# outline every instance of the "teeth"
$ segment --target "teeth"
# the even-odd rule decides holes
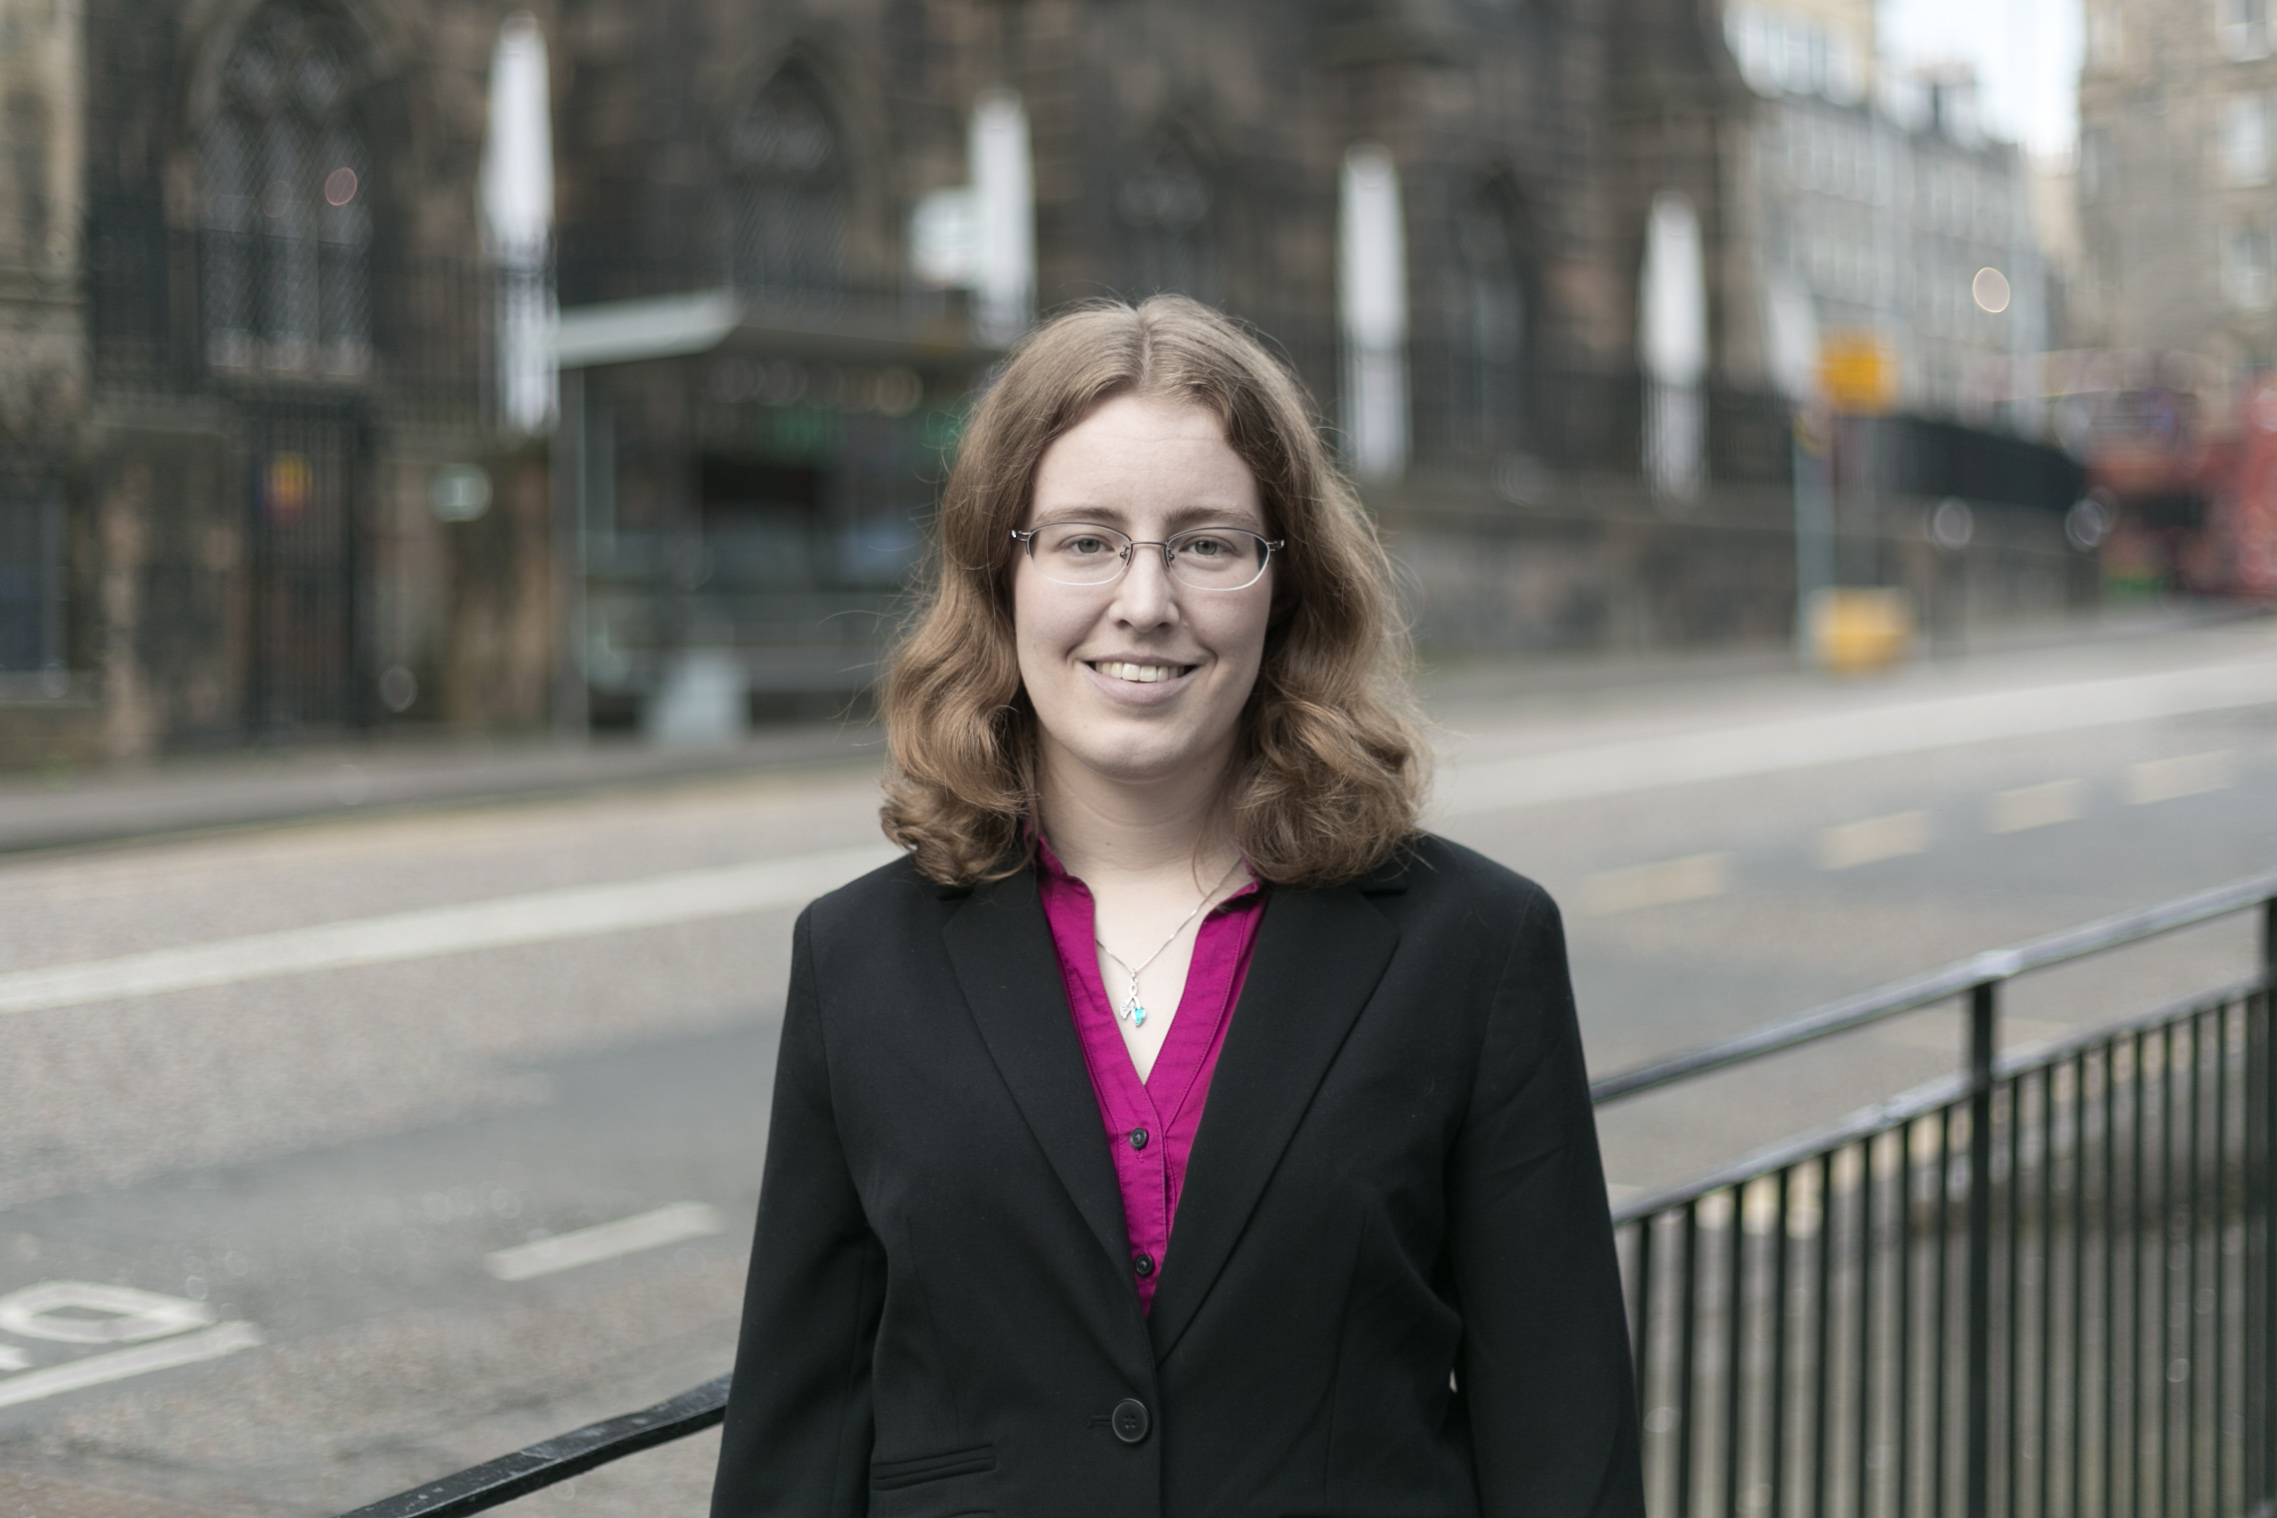
[[[1174,677],[1180,671],[1168,666],[1103,661],[1094,666],[1109,677],[1139,683],[1157,683]]]

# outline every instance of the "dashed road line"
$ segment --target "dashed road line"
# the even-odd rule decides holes
[[[484,1260],[490,1274],[501,1281],[516,1282],[721,1232],[725,1224],[719,1211],[708,1204],[684,1201],[618,1220],[492,1252]]]
[[[1908,811],[1822,829],[1814,842],[1818,864],[1824,870],[1843,870],[1878,861],[1925,852],[1933,838],[1933,822],[1927,811]]]
[[[892,858],[894,851],[881,844],[633,880],[575,887],[329,923],[93,961],[0,973],[0,1013],[30,1012],[250,982],[280,976],[391,963],[491,948],[534,944],[631,929],[679,924],[801,904]]]
[[[1597,873],[1587,877],[1582,888],[1582,905],[1585,915],[1602,915],[1709,898],[1725,894],[1731,887],[1730,855],[1722,853],[1706,853]]]
[[[2226,749],[2149,761],[2129,766],[2125,776],[2127,799],[2133,805],[2151,804],[2225,789],[2233,783],[2235,772],[2235,751]]]
[[[2078,819],[2084,815],[2088,791],[2087,782],[2076,778],[2067,778],[1996,792],[1986,800],[1985,825],[1987,832],[2002,834],[2024,831]]]

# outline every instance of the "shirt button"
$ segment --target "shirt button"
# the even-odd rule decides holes
[[[1150,1420],[1146,1406],[1137,1399],[1124,1399],[1113,1408],[1110,1421],[1115,1436],[1127,1444],[1137,1444],[1145,1439],[1149,1430]]]
[[[1135,1273],[1142,1278],[1151,1277],[1156,1268],[1156,1262],[1150,1254],[1142,1252],[1135,1256],[1133,1266]]]
[[[1131,1130],[1128,1136],[1128,1141],[1133,1150],[1144,1150],[1149,1140],[1148,1131],[1142,1127],[1138,1127]]]

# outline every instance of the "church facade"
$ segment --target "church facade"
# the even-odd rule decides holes
[[[1033,308],[1176,289],[1225,306],[1282,347],[1337,426],[1355,376],[1339,295],[1339,214],[1356,148],[1395,165],[1404,267],[1401,455],[1367,490],[1418,579],[1420,631],[1456,646],[1776,634],[1788,615],[1782,569],[1760,540],[1785,506],[1785,421],[1765,402],[1747,250],[1725,230],[1747,99],[1709,15],[1661,0],[805,0],[556,0],[530,10],[547,45],[554,183],[553,290],[562,314],[560,424],[548,439],[512,425],[499,406],[501,279],[479,204],[490,68],[509,7],[461,0],[94,0],[80,11],[2,0],[10,152],[0,158],[0,762],[152,752],[412,724],[650,723],[701,652],[761,710],[844,700],[888,627],[960,410],[1008,335],[923,257],[924,209],[973,175],[976,109],[1014,100],[1027,133]],[[1647,223],[1673,194],[1699,227],[1709,367],[1698,385],[1700,460],[1679,500],[1656,494],[1639,457],[1652,380],[1639,371],[1637,317]]]

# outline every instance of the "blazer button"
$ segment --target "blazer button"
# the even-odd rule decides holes
[[[1150,1254],[1142,1252],[1135,1256],[1133,1266],[1135,1273],[1142,1278],[1151,1277],[1156,1268],[1156,1263]]]
[[[1136,1127],[1128,1133],[1128,1142],[1133,1150],[1144,1150],[1149,1140],[1149,1135],[1146,1129],[1142,1127]]]
[[[1146,1438],[1151,1423],[1146,1405],[1136,1399],[1124,1399],[1115,1406],[1111,1415],[1111,1426],[1117,1438],[1127,1444],[1137,1444]]]

